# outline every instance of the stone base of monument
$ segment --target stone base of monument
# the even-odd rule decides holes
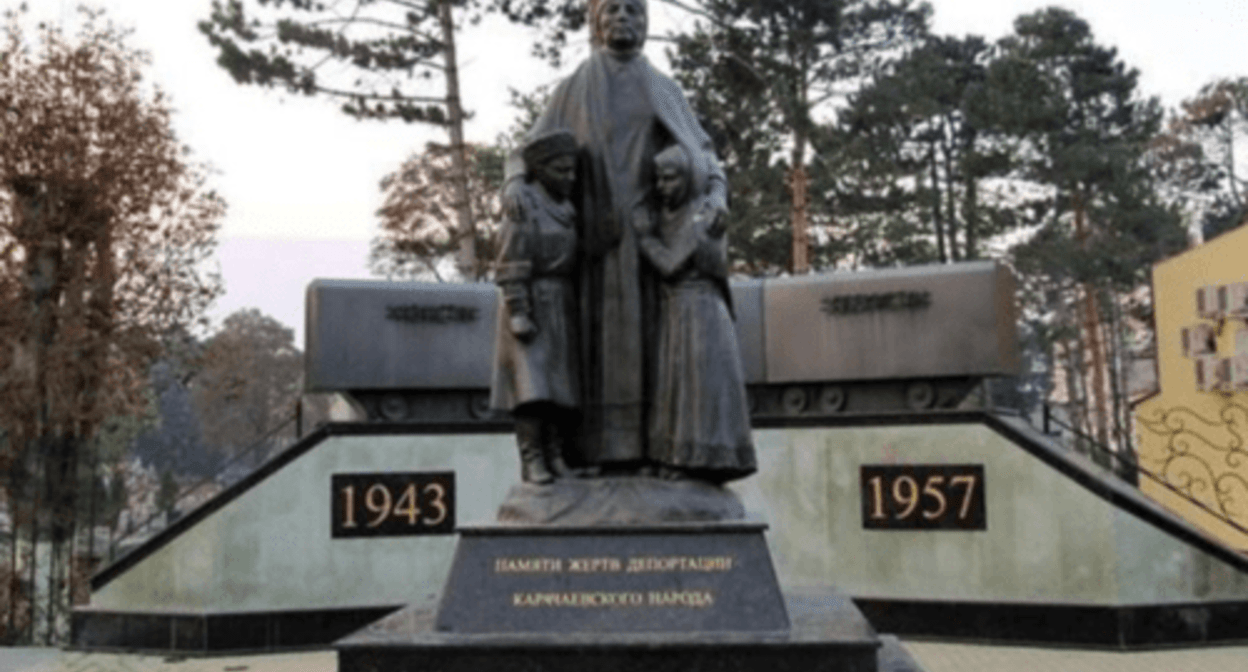
[[[875,672],[880,641],[851,601],[836,595],[781,595],[760,524],[733,522],[584,527],[494,525],[462,528],[454,564],[438,604],[412,605],[336,643],[340,672],[438,671],[443,672],[584,672],[588,670],[655,672],[782,671]]]
[[[645,525],[657,523],[716,522],[742,520],[745,516],[745,509],[740,499],[732,490],[693,479],[667,480],[650,477],[627,476],[577,479],[561,479],[549,484],[520,483],[512,488],[498,511],[498,521],[505,524],[539,526],[593,527],[623,525]]]

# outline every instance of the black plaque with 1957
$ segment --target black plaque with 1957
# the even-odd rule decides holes
[[[331,480],[331,538],[346,538],[452,534],[455,530],[455,485],[454,472],[428,472],[406,473],[367,473],[333,474]]]
[[[986,530],[985,487],[983,465],[945,464],[941,465],[862,465],[860,472],[861,503],[864,530]]]

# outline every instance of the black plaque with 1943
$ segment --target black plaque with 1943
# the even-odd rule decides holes
[[[367,473],[334,474],[331,478],[331,538],[348,538],[454,534],[456,528],[454,472],[422,472],[408,473],[383,472]]]
[[[863,527],[869,530],[986,530],[985,484],[983,465],[943,464],[939,465],[861,465],[860,484]]]

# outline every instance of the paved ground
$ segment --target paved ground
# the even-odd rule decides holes
[[[925,672],[1227,672],[1248,671],[1248,647],[1216,647],[1164,651],[1124,653],[1103,651],[912,642],[903,643]],[[323,652],[175,659],[153,656],[68,652],[46,649],[0,649],[0,672],[336,672],[336,658],[334,652]]]
[[[322,652],[175,659],[166,657],[95,653],[63,652],[52,649],[0,649],[0,672],[337,672],[336,654],[332,651]]]
[[[1248,647],[1212,647],[1129,653],[1064,649],[953,644],[907,641],[905,647],[927,672],[1229,672],[1248,671]]]

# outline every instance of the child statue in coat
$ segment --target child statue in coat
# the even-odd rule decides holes
[[[521,463],[521,480],[542,485],[569,473],[562,455],[566,444],[574,442],[579,425],[580,400],[575,275],[577,271],[577,212],[569,199],[575,182],[578,144],[569,132],[557,130],[534,137],[522,150],[527,171],[518,201],[504,220],[495,281],[502,289],[491,391],[491,409],[512,411]]]

